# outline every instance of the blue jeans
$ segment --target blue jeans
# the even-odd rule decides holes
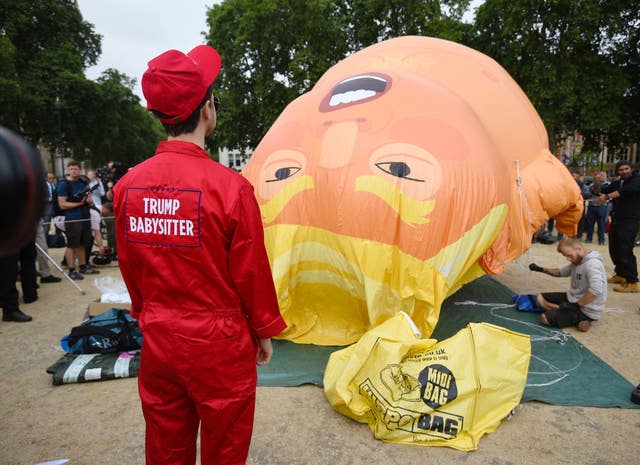
[[[595,223],[597,224],[598,242],[600,244],[604,244],[605,239],[606,221],[608,210],[608,205],[590,205],[587,210],[585,221],[586,242],[591,242],[593,236]]]

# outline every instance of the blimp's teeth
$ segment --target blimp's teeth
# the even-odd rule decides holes
[[[376,92],[372,90],[366,90],[362,89],[360,90],[352,91],[348,91],[343,93],[332,95],[330,100],[329,105],[333,107],[342,104],[346,104],[366,99],[375,96]]]

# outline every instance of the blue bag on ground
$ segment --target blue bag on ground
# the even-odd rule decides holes
[[[518,310],[521,311],[537,313],[543,313],[544,309],[539,306],[537,302],[536,294],[524,294],[522,295],[513,295],[511,300],[515,303]]]
[[[70,334],[61,339],[61,347],[67,352],[76,354],[109,353],[137,350],[142,347],[142,335],[137,320],[131,317],[128,310],[112,308],[85,321],[80,325],[72,328]]]

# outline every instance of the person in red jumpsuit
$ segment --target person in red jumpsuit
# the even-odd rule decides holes
[[[280,313],[264,243],[261,217],[251,184],[237,173],[213,161],[204,150],[205,137],[214,132],[219,101],[212,93],[213,83],[221,67],[221,57],[212,47],[200,45],[187,54],[174,50],[167,51],[150,61],[141,81],[148,108],[159,117],[169,138],[161,142],[153,156],[133,168],[115,184],[114,197],[119,265],[132,300],[131,314],[138,319],[144,337],[139,374],[139,391],[146,424],[146,464],[151,465],[195,464],[197,432],[200,426],[201,461],[202,465],[241,464],[246,462],[252,433],[257,377],[256,366],[268,363],[272,355],[271,338],[287,327]]]

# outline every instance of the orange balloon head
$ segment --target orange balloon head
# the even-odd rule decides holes
[[[340,62],[325,73],[312,90],[290,103],[260,143],[243,174],[254,184],[264,221],[266,240],[283,314],[289,326],[283,338],[320,344],[345,344],[354,342],[366,331],[402,309],[412,317],[426,336],[433,331],[443,299],[463,284],[487,271],[499,269],[507,259],[510,236],[509,211],[514,191],[515,170],[501,143],[468,96],[442,79],[437,70],[448,65],[448,73],[473,68],[464,84],[482,95],[483,87],[495,86],[496,75],[518,91],[520,113],[530,113],[531,104],[504,71],[492,60],[475,63],[461,58],[459,54],[481,55],[466,47],[435,39],[407,37],[376,44]],[[529,125],[527,138],[536,140],[540,125]],[[545,158],[543,145],[530,149]],[[493,74],[483,74],[481,68],[490,65]]]

